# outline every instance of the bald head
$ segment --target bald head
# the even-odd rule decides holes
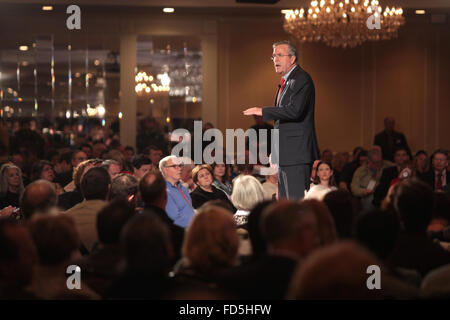
[[[154,205],[164,209],[167,202],[166,183],[161,173],[157,171],[151,171],[144,175],[139,184],[139,189],[141,196],[143,202],[147,205]]]
[[[35,181],[27,186],[22,197],[20,207],[25,219],[29,219],[33,214],[39,211],[45,212],[48,209],[57,205],[57,196],[55,188],[53,184],[46,180],[39,180]]]

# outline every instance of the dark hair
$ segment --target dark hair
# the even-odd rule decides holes
[[[301,203],[290,201],[282,201],[274,204],[263,210],[263,215],[261,219],[261,225],[263,237],[268,245],[275,245],[287,239],[290,239],[301,231],[300,230],[302,223],[302,218],[306,215],[310,214],[314,217],[314,213],[306,206]]]
[[[247,228],[249,235],[250,240],[252,249],[252,254],[253,258],[258,258],[262,256],[267,253],[267,244],[263,236],[261,228],[261,223],[263,212],[269,205],[273,204],[273,201],[268,201],[266,200],[256,205],[250,212],[248,219]]]
[[[151,160],[145,155],[141,154],[134,157],[133,156],[132,164],[134,168],[139,169],[140,169],[142,165],[147,165],[152,164]]]
[[[92,145],[88,143],[85,143],[80,146],[80,150],[78,151],[82,151],[82,148],[85,147],[89,148],[91,151],[92,153],[93,149]]]
[[[64,162],[68,163],[66,164],[71,164],[72,156],[72,152],[68,151],[69,152],[65,152],[61,153],[58,159],[58,161],[59,163]]]
[[[316,169],[316,174],[314,178],[314,184],[320,184],[320,179],[317,173],[318,173],[318,168],[319,170],[320,165],[324,164],[328,165],[331,171],[333,171],[333,167],[332,167],[331,163],[330,163],[326,161],[321,161],[317,164]],[[329,186],[335,186],[334,171],[330,178],[329,182]]]
[[[422,154],[425,154],[423,155],[428,156],[427,152],[424,150],[421,150],[417,151],[414,157],[416,157]]]
[[[157,171],[147,172],[142,178],[139,183],[139,189],[141,196],[143,202],[147,205],[153,204],[154,203],[163,196],[166,191],[166,183],[161,173]],[[149,180],[152,175],[156,178],[150,183]]]
[[[356,228],[356,235],[357,241],[363,245],[376,255],[376,256],[382,260],[386,259],[392,251],[396,243],[400,227],[397,215],[392,211],[387,211],[373,210],[362,215],[357,219]]]
[[[31,218],[32,215],[38,211],[45,212],[49,209],[57,205],[58,197],[54,188],[51,183],[45,180],[36,180],[27,186],[20,201],[21,214],[27,219]]]
[[[230,165],[228,163],[227,165],[225,161],[223,163],[225,167],[225,173],[222,179],[224,180],[221,182],[230,182],[230,179],[228,170]],[[215,168],[219,163],[214,162],[211,166],[212,169],[213,179],[215,179],[214,174],[214,170]]]
[[[353,234],[354,220],[354,210],[351,193],[349,191],[342,189],[338,189],[330,192],[326,194],[323,200],[327,206],[335,222],[336,230],[340,239],[345,238],[352,238]]]
[[[36,246],[41,264],[46,265],[57,265],[70,259],[72,253],[78,249],[80,245],[80,239],[73,219],[67,215],[44,215],[30,221],[29,228]]]
[[[138,190],[138,180],[134,176],[125,173],[121,173],[116,176],[112,179],[111,186],[110,199],[121,198],[126,198],[132,195],[136,195]]]
[[[364,157],[368,157],[368,153],[367,150],[363,149],[358,153],[358,155],[355,160],[357,163],[361,163],[360,162],[361,157],[366,156]]]
[[[134,216],[135,212],[133,206],[128,202],[122,199],[115,199],[106,206],[101,210],[97,214],[96,226],[98,234],[99,241],[103,244],[118,244],[120,239],[120,235],[121,231],[127,222]]]
[[[108,172],[105,168],[101,167],[91,167],[83,176],[81,182],[81,189],[83,196],[86,200],[94,200],[96,199],[105,200],[108,193],[111,182],[110,176]]]
[[[135,151],[133,147],[131,146],[127,146],[123,149],[126,151],[130,150],[131,151],[134,153],[135,153]]]
[[[434,151],[430,158],[431,162],[433,160],[436,154],[442,154],[446,156],[446,157],[448,161],[448,151],[443,149],[438,149]]]
[[[126,270],[135,274],[158,275],[166,275],[170,264],[170,246],[169,231],[167,227],[153,211],[147,209],[141,214],[136,215],[127,223],[122,232],[120,241],[122,246],[126,262]]]
[[[399,187],[394,200],[394,206],[399,214],[405,230],[409,232],[417,232],[421,233],[425,231],[431,220],[431,216],[433,207],[433,192],[430,186],[425,183],[414,178],[410,178],[402,182]]]
[[[39,161],[34,163],[32,167],[30,180],[33,181],[37,181],[35,180],[41,179],[41,175],[45,166],[47,165],[51,167],[53,169],[54,167],[52,162],[45,160],[41,160]]]
[[[402,150],[406,152],[408,156],[409,160],[411,160],[410,153],[409,155],[409,150],[404,146],[399,146],[394,149],[394,153],[393,153],[394,155],[394,157],[397,152]]]
[[[143,148],[145,149],[141,152],[145,155],[150,153],[150,150],[159,150],[163,151],[163,149],[154,145],[151,145],[149,146],[145,148]]]

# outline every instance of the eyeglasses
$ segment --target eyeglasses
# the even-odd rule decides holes
[[[288,54],[285,55],[279,54],[274,55],[276,54],[273,55],[269,58],[273,61],[273,59],[274,61],[276,57],[281,58],[287,56],[293,56]]]
[[[184,164],[175,164],[177,165],[164,166],[167,168],[173,168],[177,167],[182,169],[184,166]]]

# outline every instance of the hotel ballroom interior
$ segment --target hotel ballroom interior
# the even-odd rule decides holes
[[[221,315],[274,315],[286,300],[449,300],[450,294],[450,0],[0,0],[0,300],[237,300],[235,308],[214,305]],[[177,316],[190,315],[206,316],[210,309],[175,303],[170,312]],[[273,303],[272,310],[259,307],[255,303],[267,305]]]

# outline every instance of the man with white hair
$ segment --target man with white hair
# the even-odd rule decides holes
[[[180,181],[182,170],[184,165],[182,161],[175,156],[171,155],[164,158],[159,162],[159,168],[166,181],[167,198],[166,211],[168,215],[174,222],[174,224],[184,228],[187,228],[194,215],[194,211],[188,189],[182,185]]]

